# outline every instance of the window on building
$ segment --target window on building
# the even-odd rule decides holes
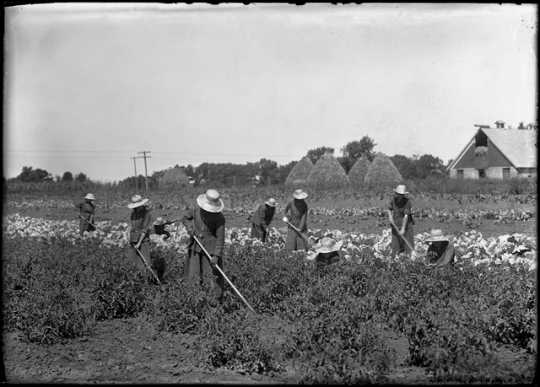
[[[484,178],[486,177],[485,170],[486,169],[480,169],[478,170],[479,178]]]
[[[464,170],[462,169],[458,169],[457,172],[457,178],[459,179],[463,179],[464,177]]]
[[[510,177],[510,168],[504,168],[502,169],[503,179],[509,179]]]
[[[475,147],[487,147],[488,145],[488,140],[487,136],[483,131],[479,130],[475,136]]]

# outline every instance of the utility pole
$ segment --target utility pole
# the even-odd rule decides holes
[[[141,151],[137,153],[140,154],[144,155],[142,156],[138,156],[144,158],[145,174],[145,187],[146,191],[144,192],[148,192],[148,188],[147,169],[147,163],[146,159],[149,158],[152,156],[146,155],[152,152],[150,151]]]
[[[136,159],[138,158],[136,155],[135,157],[131,157],[131,158],[133,161],[134,170],[135,182],[135,186],[137,192],[138,190],[138,180],[136,166]]]

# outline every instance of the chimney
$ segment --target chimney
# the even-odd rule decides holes
[[[504,121],[500,120],[499,120],[495,122],[496,128],[504,128],[505,126],[505,125]]]

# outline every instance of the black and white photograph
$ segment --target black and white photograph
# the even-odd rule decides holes
[[[537,382],[537,5],[500,3],[74,3],[4,4],[2,315],[2,357],[0,380],[7,383],[150,384],[531,384]]]

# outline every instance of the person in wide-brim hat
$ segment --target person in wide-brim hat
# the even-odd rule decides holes
[[[443,234],[442,230],[438,229],[432,229],[429,237],[425,240],[430,244],[426,253],[426,260],[429,265],[441,266],[454,263],[455,254],[455,250],[453,245],[448,237]]]
[[[150,281],[154,280],[143,263],[137,250],[142,254],[147,263],[152,264],[152,258],[150,252],[150,235],[152,228],[152,217],[150,208],[146,205],[150,200],[141,196],[136,194],[131,197],[131,202],[127,207],[131,209],[130,219],[128,253],[128,257],[135,262],[142,275],[146,277]],[[164,270],[164,266],[159,266],[157,272],[158,278],[162,278]]]
[[[410,245],[414,250],[414,237],[413,230],[414,220],[412,216],[412,206],[410,198],[408,197],[405,185],[399,185],[393,190],[394,194],[388,206],[388,217],[392,232],[392,240],[391,244],[393,257],[394,256],[405,252],[409,254],[413,254],[408,245]],[[408,244],[404,241],[404,239],[407,240]]]
[[[285,217],[287,218],[289,222],[303,233],[307,232],[307,223],[308,207],[306,202],[304,199],[308,197],[308,194],[301,189],[296,189],[293,193],[293,199],[286,206],[284,212]],[[289,226],[288,228],[285,246],[285,250],[290,251],[303,250],[307,251],[308,247],[305,242],[304,238],[293,228]]]
[[[224,205],[217,190],[213,189],[208,189],[205,194],[199,195],[196,200],[196,204],[186,210],[182,220],[190,237],[183,275],[187,282],[192,282],[201,285],[206,282],[210,287],[212,304],[216,301],[222,303],[224,299],[225,282],[219,272],[213,265],[217,264],[220,268],[224,269],[223,260],[225,233],[225,218],[222,212]],[[210,256],[208,258],[195,239],[199,241]]]
[[[208,189],[205,193],[198,196],[196,200],[199,207],[208,212],[217,213],[222,212],[224,208],[224,204],[222,200],[218,191],[214,189]]]
[[[330,237],[323,237],[314,248],[314,252],[307,256],[306,258],[311,261],[314,260],[317,264],[318,268],[337,262],[340,258],[340,252],[343,242],[344,241],[337,241]]]
[[[254,213],[249,216],[248,220],[251,220],[251,237],[260,239],[263,243],[267,241],[266,240],[268,233],[268,228],[274,217],[277,204],[277,201],[273,198],[268,198],[264,204],[260,204],[256,209]]]
[[[91,193],[87,193],[84,198],[84,201],[76,205],[79,210],[80,232],[79,231],[80,236],[83,236],[85,232],[90,232],[95,231],[94,219],[95,213],[95,206],[94,202],[96,197]]]

